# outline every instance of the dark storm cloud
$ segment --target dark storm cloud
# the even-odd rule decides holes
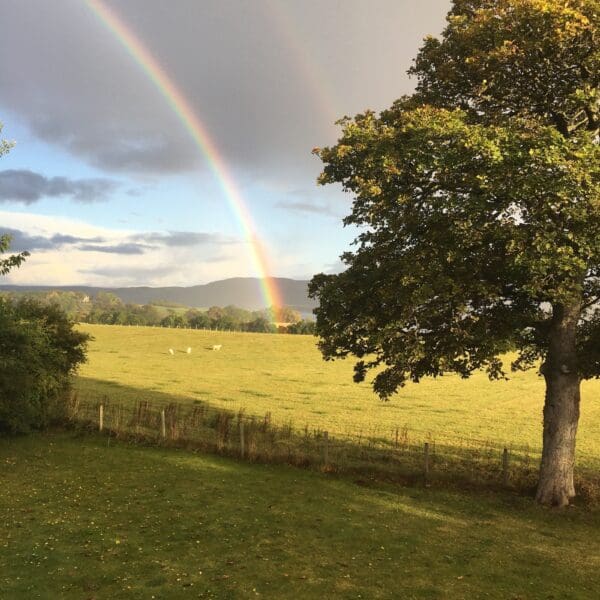
[[[101,178],[92,178],[75,180],[64,177],[48,177],[29,170],[19,169],[21,170],[8,170],[0,171],[0,202],[13,201],[29,204],[36,202],[45,197],[69,197],[75,201],[85,203],[106,200],[113,191],[117,189],[118,184],[112,180]]]
[[[68,246],[73,246],[81,243],[102,242],[105,240],[99,237],[89,238],[85,238],[59,234],[55,234],[51,236],[33,235],[27,232],[21,230],[10,228],[0,228],[0,235],[7,234],[11,236],[10,251],[18,252],[27,251],[41,251],[56,250]]]
[[[371,107],[379,110],[413,88],[405,73],[424,34],[440,32],[450,0],[421,0],[417,2],[346,0],[342,2],[266,0],[247,2],[240,0],[179,0],[175,4],[156,0],[106,1],[151,51],[164,70],[180,88],[228,163],[255,178],[298,178],[312,182],[320,166],[309,150],[335,141],[336,130],[331,126],[335,118]],[[21,0],[0,2],[0,21],[3,25],[0,59],[0,109],[5,120],[14,115],[28,124],[37,137],[66,149],[94,165],[112,171],[160,174],[203,168],[207,165],[189,134],[159,91],[119,42],[82,1]]]

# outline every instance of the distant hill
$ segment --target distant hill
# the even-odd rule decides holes
[[[265,309],[265,302],[261,290],[260,280],[256,278],[231,278],[206,284],[187,287],[125,287],[121,288],[78,286],[32,286],[0,285],[0,290],[19,292],[44,292],[53,290],[82,292],[92,296],[101,291],[112,292],[127,303],[144,304],[161,300],[180,304],[191,307],[202,307],[234,305],[249,310]],[[317,304],[307,297],[307,281],[284,278],[275,278],[284,304],[297,310],[305,316],[312,314],[312,310]]]

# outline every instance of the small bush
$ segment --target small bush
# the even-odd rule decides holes
[[[24,433],[34,429],[41,429],[66,416],[70,377],[80,363],[84,362],[86,345],[89,336],[73,330],[73,324],[57,306],[44,306],[33,300],[28,299],[15,303],[0,298],[0,433]]]

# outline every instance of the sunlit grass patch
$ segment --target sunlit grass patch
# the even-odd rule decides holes
[[[490,382],[483,373],[476,373],[469,381],[453,376],[423,380],[419,385],[409,384],[387,403],[381,402],[367,384],[352,384],[352,365],[350,361],[326,362],[322,360],[312,336],[272,335],[154,328],[84,325],[83,329],[93,335],[94,340],[90,345],[90,360],[81,370],[77,385],[81,398],[93,401],[108,397],[111,402],[133,403],[139,400],[190,402],[200,399],[217,408],[240,409],[259,418],[270,412],[273,423],[288,423],[328,431],[332,434],[373,435],[393,437],[397,428],[406,427],[416,439],[431,434],[437,441],[457,437],[491,440],[504,445],[537,448],[541,446],[541,415],[545,382],[533,371],[512,374],[509,381]],[[600,381],[594,380],[582,384],[582,412],[578,441],[578,459],[581,464],[598,465],[600,461]],[[173,357],[168,354],[168,348],[180,350],[192,347],[192,353],[178,352]],[[119,359],[113,352],[127,352],[128,358]],[[211,351],[212,344],[222,344],[221,352]]]
[[[600,586],[600,512],[580,508],[556,511],[537,508],[531,500],[504,494],[483,494],[357,485],[349,481],[287,467],[258,465],[170,449],[137,447],[100,437],[55,434],[0,441],[0,596],[8,598],[152,598],[208,597],[217,598],[392,598],[549,598],[594,599]]]

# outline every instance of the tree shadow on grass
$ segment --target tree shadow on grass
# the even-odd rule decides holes
[[[180,446],[263,463],[283,463],[349,477],[365,488],[388,482],[415,487],[439,487],[449,489],[505,491],[526,496],[532,495],[536,482],[540,455],[526,446],[511,446],[509,452],[502,443],[470,438],[418,438],[407,429],[397,429],[394,436],[354,436],[333,434],[318,428],[300,427],[291,422],[277,423],[272,421],[270,413],[259,415],[217,407],[204,399],[205,394],[199,393],[197,397],[177,394],[155,389],[143,390],[108,381],[80,377],[80,396],[75,403],[74,420],[93,430],[99,427],[99,405],[103,404],[103,427],[111,436],[164,445]],[[592,469],[579,467],[577,471],[577,486],[580,499],[587,504],[600,503],[600,474]]]

